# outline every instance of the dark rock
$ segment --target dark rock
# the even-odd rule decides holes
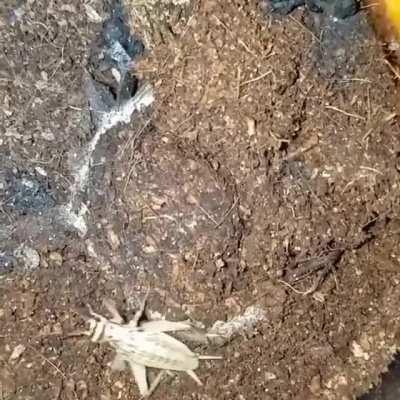
[[[358,398],[358,400],[398,400],[400,397],[400,354],[397,355],[394,360],[390,365],[387,373],[383,374],[381,384],[370,391],[369,393],[365,394]]]
[[[21,215],[25,215],[29,214],[34,215],[39,215],[43,212],[55,206],[56,202],[47,184],[44,179],[41,179],[27,172],[17,172],[16,174],[9,172],[6,177],[6,189],[4,194],[6,198],[5,203],[8,210],[12,213],[16,213]]]
[[[270,6],[271,10],[285,15],[288,14],[298,7],[306,5],[309,10],[313,12],[322,13],[336,18],[343,19],[347,18],[357,13],[359,9],[359,4],[357,0],[270,0]]]

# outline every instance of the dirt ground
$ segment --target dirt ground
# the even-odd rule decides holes
[[[150,285],[149,312],[178,320],[189,318],[207,327],[240,315],[252,304],[265,309],[265,317],[250,330],[221,346],[189,345],[201,353],[223,355],[223,361],[203,362],[197,373],[205,385],[200,388],[184,373],[162,382],[153,399],[299,399],[352,399],[366,392],[379,378],[400,345],[400,217],[400,153],[397,84],[363,12],[343,22],[299,9],[287,17],[270,16],[256,1],[202,1],[187,23],[180,27],[176,40],[158,47],[138,64],[136,74],[155,86],[155,103],[147,112],[135,114],[132,123],[104,134],[95,152],[87,188],[80,194],[87,207],[87,233],[64,226],[56,217],[57,207],[65,202],[74,183],[71,164],[91,136],[90,118],[82,85],[90,48],[108,13],[101,0],[89,3],[95,14],[82,1],[31,0],[5,2],[0,25],[1,48],[0,73],[1,97],[0,240],[0,400],[139,399],[137,388],[129,372],[113,372],[107,365],[114,355],[108,346],[92,344],[85,338],[67,338],[68,334],[84,327],[87,303],[104,315],[103,298],[112,298],[129,318]],[[23,244],[32,263],[21,263],[14,250]]]

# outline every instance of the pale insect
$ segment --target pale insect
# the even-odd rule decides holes
[[[187,322],[175,322],[164,320],[155,320],[143,322],[139,326],[139,321],[144,311],[147,295],[132,320],[126,324],[114,305],[108,300],[105,305],[112,316],[110,320],[96,313],[89,307],[90,313],[93,318],[89,319],[89,330],[84,332],[94,342],[101,343],[106,342],[110,343],[117,353],[111,365],[112,369],[122,370],[129,366],[137,383],[140,393],[144,397],[149,397],[159,384],[165,372],[176,371],[184,371],[200,385],[203,385],[194,371],[199,365],[199,359],[221,359],[221,356],[202,356],[192,352],[186,345],[164,332],[189,330],[193,327]],[[162,369],[149,388],[146,372],[146,367]]]

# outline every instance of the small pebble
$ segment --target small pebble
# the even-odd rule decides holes
[[[311,391],[313,395],[317,396],[320,394],[321,388],[321,380],[320,375],[315,375],[311,380],[311,382],[309,386],[310,390]]]
[[[265,372],[265,379],[268,381],[275,380],[277,377],[274,373],[270,372]]]
[[[51,252],[49,255],[49,260],[54,264],[57,266],[61,266],[63,262],[63,258],[61,254],[57,252]]]
[[[37,251],[25,245],[20,245],[14,252],[14,256],[22,262],[25,269],[30,270],[32,270],[37,269],[40,263],[40,257]]]
[[[26,349],[25,345],[19,344],[13,350],[9,358],[9,361],[14,361],[18,359],[19,359]]]
[[[120,246],[120,240],[118,236],[114,231],[112,228],[108,228],[107,231],[107,237],[109,242],[112,249],[115,250]]]

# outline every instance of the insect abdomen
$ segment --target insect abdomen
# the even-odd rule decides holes
[[[136,333],[129,335],[129,340],[119,342],[114,344],[115,349],[127,359],[139,364],[149,367],[179,371],[195,370],[199,364],[198,357],[185,345],[167,334],[161,333],[134,332]]]

